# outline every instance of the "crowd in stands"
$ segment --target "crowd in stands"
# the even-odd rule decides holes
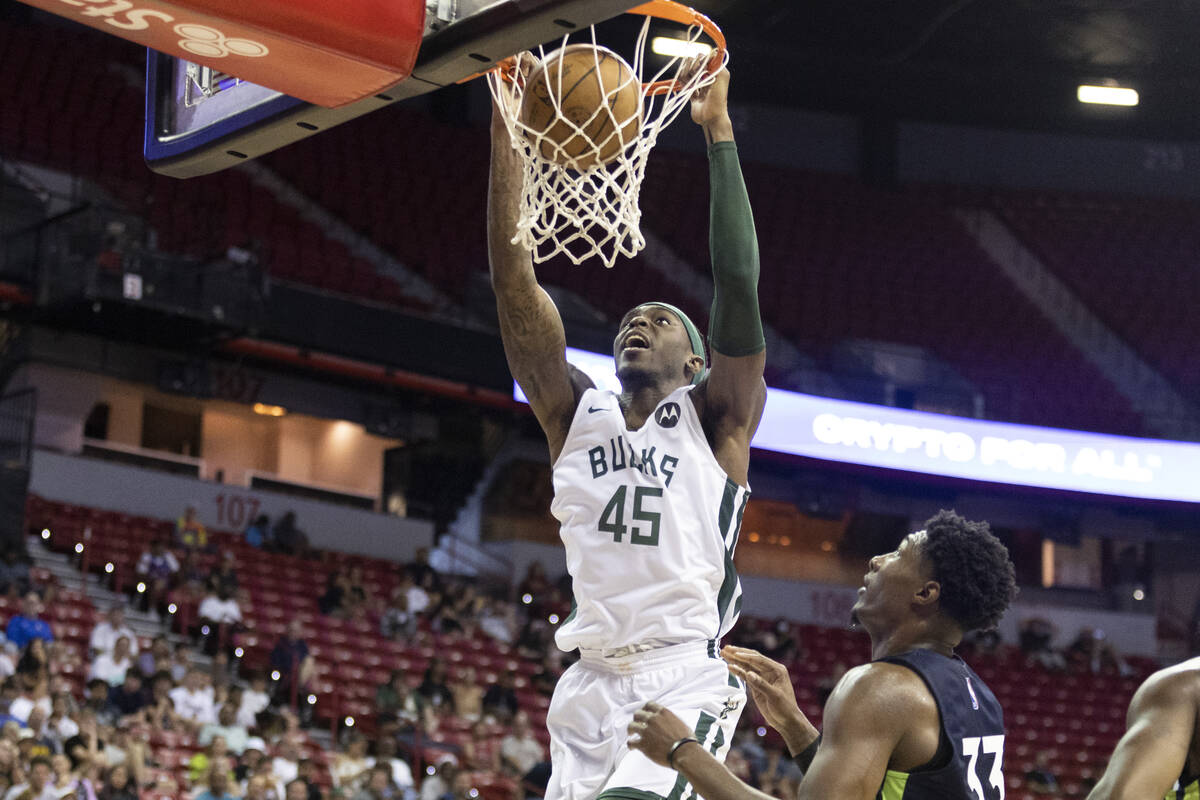
[[[553,583],[536,563],[513,588],[497,593],[436,571],[423,550],[409,564],[363,569],[363,560],[323,558],[300,561],[313,577],[308,593],[313,612],[286,619],[262,646],[261,662],[242,657],[243,632],[255,633],[255,579],[238,560],[273,546],[275,526],[255,518],[243,537],[207,532],[194,513],[184,512],[171,535],[154,539],[135,560],[144,591],[131,593],[150,609],[192,601],[197,615],[173,635],[137,636],[120,605],[107,610],[89,631],[84,654],[63,646],[40,612],[56,587],[31,585],[28,570],[12,569],[8,595],[7,650],[0,660],[0,677],[5,677],[0,734],[0,778],[23,789],[5,800],[87,794],[86,800],[241,800],[472,800],[514,800],[539,794],[550,772],[544,717],[550,694],[569,660],[552,645],[555,622],[569,608],[569,586]],[[1058,633],[1047,620],[1028,619],[1016,648],[992,633],[971,638],[963,653],[1014,710],[1008,766],[1010,796],[1077,796],[1098,771],[1121,729],[1120,716],[1139,675],[1097,630],[1085,630],[1064,650],[1052,646]],[[745,617],[729,639],[790,665],[800,703],[819,726],[821,707],[842,673],[868,656],[862,635]],[[366,658],[366,654],[339,652],[317,634],[322,629],[369,631],[375,642],[396,642],[396,654],[423,648],[421,660],[376,659],[384,669],[354,718],[309,700],[324,693],[347,659]],[[782,800],[794,798],[800,775],[752,706],[745,712],[728,761],[747,782]],[[1086,737],[1055,717],[1054,704],[1077,696],[1097,707]],[[508,655],[481,666],[458,655],[470,641]],[[1012,679],[1021,671],[1037,677],[1034,690]],[[1041,706],[1011,699],[1044,690]],[[0,561],[25,564],[19,548]],[[328,729],[337,736],[332,745],[315,742]],[[391,569],[392,581],[381,581],[376,569]],[[179,623],[179,615],[165,612],[161,621]],[[1104,681],[1104,691],[1088,688],[1089,680]],[[39,754],[52,758],[44,767],[31,759]]]

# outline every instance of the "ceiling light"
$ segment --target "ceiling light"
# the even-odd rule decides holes
[[[283,417],[287,412],[283,407],[275,405],[271,405],[260,403],[253,403],[253,411],[257,414],[276,417]]]
[[[1122,106],[1130,107],[1138,105],[1139,99],[1138,92],[1134,89],[1115,86],[1093,85],[1078,85],[1077,94],[1078,100],[1083,103]]]
[[[688,58],[711,55],[713,48],[707,44],[679,39],[673,37],[657,36],[652,39],[651,48],[654,53],[666,57],[679,57]]]

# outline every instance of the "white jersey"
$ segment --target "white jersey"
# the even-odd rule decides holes
[[[741,588],[732,559],[749,490],[733,482],[717,464],[686,386],[666,396],[640,430],[628,431],[616,393],[589,388],[581,397],[562,450],[553,468],[554,498],[550,509],[560,523],[568,570],[572,576],[575,608],[555,634],[559,649],[607,650],[643,643],[663,643],[722,638],[735,623],[741,608]]]

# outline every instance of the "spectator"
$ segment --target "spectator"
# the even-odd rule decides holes
[[[822,708],[823,708],[834,689],[848,670],[847,665],[843,662],[838,661],[834,664],[829,674],[823,677],[817,682],[816,689],[817,698]]]
[[[444,663],[441,658],[435,657],[430,660],[422,681],[416,690],[421,700],[422,704],[440,712],[447,711],[453,711],[453,696],[446,682],[447,671]]]
[[[318,599],[318,607],[321,614],[346,617],[350,584],[348,572],[342,568],[338,568],[329,573],[324,594]]]
[[[1107,670],[1114,670],[1123,677],[1131,675],[1133,671],[1107,639],[1103,630],[1084,627],[1066,651],[1068,659],[1077,669],[1087,669],[1094,675],[1098,675]]]
[[[280,519],[272,529],[271,537],[278,552],[295,556],[307,556],[309,551],[309,540],[306,534],[296,527],[296,517],[294,512],[289,510]]]
[[[188,762],[189,779],[193,784],[202,779],[210,770],[214,766],[220,763],[230,764],[227,758],[229,752],[224,737],[217,735],[210,740],[204,749],[194,754]]]
[[[411,575],[405,572],[400,574],[400,579],[395,591],[404,595],[408,612],[416,617],[422,614],[430,607],[430,598],[426,590],[415,584]]]
[[[232,793],[233,783],[229,760],[225,758],[218,758],[213,761],[207,772],[206,789],[196,796],[193,800],[240,800]]]
[[[347,740],[345,752],[336,753],[330,768],[330,772],[334,789],[340,789],[343,795],[351,795],[364,784],[371,763],[367,756],[367,740],[360,734],[355,733]]]
[[[429,563],[430,549],[422,546],[416,551],[413,562],[407,565],[406,569],[415,585],[427,591],[432,590],[441,591],[441,578]]]
[[[239,605],[231,590],[222,587],[208,594],[199,606],[198,613],[200,619],[213,625],[222,625],[240,623],[242,619],[242,613]]]
[[[348,618],[358,618],[370,604],[372,599],[366,587],[363,569],[357,565],[351,567],[347,573],[346,589],[342,601],[343,610]]]
[[[1043,618],[1033,617],[1021,620],[1019,634],[1019,646],[1026,657],[1052,671],[1063,671],[1067,665],[1063,655],[1050,646],[1056,632],[1055,625]]]
[[[251,775],[245,782],[244,800],[278,800],[275,790],[269,777],[265,775]]]
[[[187,644],[182,643],[177,645],[172,655],[172,661],[167,669],[174,683],[182,682],[187,673],[193,669],[191,654],[191,650]]]
[[[185,509],[184,514],[176,520],[175,537],[176,541],[179,545],[188,550],[202,550],[208,547],[208,536],[206,527],[198,520],[195,505],[189,504]]]
[[[236,560],[233,552],[226,549],[223,553],[219,566],[209,575],[208,584],[212,591],[219,594],[224,590],[231,596],[235,595],[239,587],[239,581],[236,569]]]
[[[406,595],[398,589],[392,592],[388,604],[380,618],[380,634],[385,638],[397,640],[405,640],[413,638],[417,631],[418,620],[416,615],[409,612]]]
[[[116,720],[116,715],[109,703],[109,695],[111,688],[105,680],[97,678],[88,681],[85,687],[85,701],[81,713],[90,712],[93,718],[104,725],[113,725]],[[84,727],[80,719],[80,728]]]
[[[71,758],[64,754],[51,755],[51,764],[52,772],[51,785],[59,799],[73,796],[80,800],[85,800],[90,794],[94,799],[94,792],[78,791],[84,787],[78,786],[79,780],[72,768]]]
[[[46,681],[37,679],[32,675],[27,674],[16,676],[18,695],[9,703],[8,714],[23,724],[27,723],[34,709],[39,707],[47,718],[52,710],[52,703],[48,691],[48,685]],[[107,698],[107,684],[105,684],[101,693],[105,702]]]
[[[144,677],[148,679],[161,669],[169,669],[171,664],[171,650],[169,642],[166,636],[160,634],[153,639],[150,647],[139,654],[137,660],[137,667]]]
[[[409,701],[410,693],[405,674],[402,670],[393,670],[389,675],[388,681],[377,688],[375,706],[377,713],[386,718],[397,719],[410,715]]]
[[[101,653],[111,653],[118,638],[124,635],[128,640],[129,656],[136,657],[139,651],[137,636],[132,629],[127,626],[125,619],[125,610],[123,605],[114,605],[108,611],[107,618],[99,623],[94,627],[89,640],[89,651],[94,656]]]
[[[6,631],[6,636],[8,643],[19,650],[24,649],[29,642],[34,639],[40,639],[50,642],[55,640],[49,624],[40,618],[41,606],[41,600],[35,592],[27,592],[23,598],[20,613],[10,618]]]
[[[511,670],[504,670],[498,674],[496,683],[489,687],[483,698],[483,710],[485,714],[493,714],[498,720],[505,721],[512,719],[519,709],[519,702],[515,692],[515,676]]]
[[[298,780],[304,784],[308,791],[307,800],[322,800],[323,796],[322,790],[317,782],[316,765],[311,759],[303,758],[298,763]]]
[[[237,717],[237,708],[231,704],[227,704],[220,707],[217,722],[207,724],[200,729],[197,741],[201,746],[205,746],[216,737],[222,737],[225,741],[229,751],[240,756],[245,750],[249,736],[247,729],[238,724]]]
[[[54,789],[52,782],[53,773],[50,760],[43,756],[38,756],[31,759],[26,782],[12,786],[3,800],[59,800],[59,795]]]
[[[453,754],[443,753],[436,757],[434,774],[426,777],[421,783],[419,800],[439,800],[450,793],[454,781],[459,772],[457,760]]]
[[[15,673],[18,677],[31,679],[35,682],[48,682],[50,660],[46,643],[44,639],[31,639],[16,665]]]
[[[478,720],[482,714],[483,708],[482,702],[484,691],[482,687],[478,685],[476,670],[472,667],[468,667],[461,673],[461,678],[450,685],[455,713],[469,720]]]
[[[539,561],[533,561],[528,566],[524,577],[517,588],[517,596],[527,605],[533,605],[539,608],[543,607],[552,586],[547,578],[543,564]],[[527,602],[525,599],[525,595],[530,596]]]
[[[89,679],[98,678],[104,680],[111,686],[120,685],[125,679],[126,673],[137,673],[133,668],[133,660],[130,653],[130,638],[123,635],[117,638],[113,650],[109,652],[101,652],[94,660],[89,671]]]
[[[252,547],[269,550],[274,549],[274,543],[271,534],[269,517],[264,514],[259,514],[244,531],[244,537],[247,543]]]
[[[132,776],[128,767],[122,763],[113,766],[107,769],[99,792],[98,800],[139,800],[139,788]]]
[[[25,594],[32,588],[28,558],[22,547],[16,543],[7,543],[0,551],[0,594]]]
[[[462,742],[462,755],[464,766],[475,771],[498,772],[500,768],[499,742],[492,734],[489,723],[483,720],[479,720],[471,725],[469,737]]]
[[[238,724],[248,729],[256,728],[257,724],[258,714],[267,709],[270,704],[270,699],[267,689],[267,677],[261,672],[256,672],[250,676],[249,686],[243,690],[237,714]]]
[[[376,755],[374,759],[374,766],[386,768],[390,771],[391,782],[396,789],[405,794],[414,788],[414,780],[411,768],[407,762],[397,756],[397,741],[392,737],[382,737],[376,741]]]
[[[286,784],[285,793],[285,800],[316,800],[310,796],[308,785],[303,779],[296,778]]]
[[[167,550],[164,542],[160,539],[151,541],[149,549],[141,554],[135,569],[137,575],[146,585],[146,590],[143,594],[143,610],[153,608],[157,610],[164,607],[167,593],[174,575],[180,570],[180,564],[173,554]]]
[[[1029,789],[1037,794],[1059,795],[1059,785],[1057,777],[1051,769],[1049,754],[1044,750],[1039,750],[1036,754],[1034,767],[1025,773],[1025,778]]]
[[[544,657],[540,671],[532,677],[531,684],[538,692],[547,696],[552,695],[553,691],[562,672],[561,657],[551,652]]]
[[[397,795],[397,791],[392,785],[390,769],[383,765],[370,768],[363,782],[363,786],[351,795],[352,800],[391,800]]]
[[[160,671],[150,678],[150,696],[148,704],[144,710],[144,718],[147,724],[154,728],[164,730],[175,730],[185,726],[185,722],[175,710],[174,701],[170,694],[174,687],[174,683],[169,673],[165,671]]]
[[[550,772],[544,747],[533,735],[528,714],[520,711],[513,718],[513,723],[510,732],[502,738],[500,745],[500,756],[501,764],[505,771],[525,784],[540,789],[543,794]]]
[[[285,736],[279,742],[276,748],[276,756],[272,759],[270,769],[272,774],[277,780],[286,784],[296,779],[299,774],[299,752],[293,737]]]
[[[443,795],[443,800],[473,800],[478,795],[473,785],[473,775],[465,770],[461,770],[456,773],[450,784],[450,791]]]
[[[108,701],[119,717],[123,718],[140,712],[149,704],[150,700],[140,672],[135,669],[128,669],[124,674],[124,678],[121,684],[114,687],[109,692]]]
[[[208,677],[199,669],[192,667],[185,676],[182,684],[169,692],[176,713],[183,720],[189,722],[198,727],[216,720],[216,712],[213,689],[208,683]]]
[[[277,702],[282,705],[289,704],[293,695],[298,695],[309,686],[315,670],[315,662],[303,637],[301,623],[294,618],[288,624],[283,637],[277,642],[270,655],[270,666],[281,673],[281,678],[277,686]]]
[[[481,631],[497,641],[507,646],[513,645],[517,630],[516,609],[513,604],[498,598],[493,598],[490,602],[486,603],[479,613],[478,618],[478,626]]]
[[[73,698],[66,692],[58,692],[53,696],[51,713],[47,720],[46,726],[49,733],[61,743],[71,738],[79,733],[79,726],[71,715],[74,708]]]

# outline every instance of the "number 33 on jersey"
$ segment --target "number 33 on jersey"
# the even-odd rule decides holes
[[[629,431],[616,394],[589,388],[581,398],[563,448],[553,470],[555,496],[551,508],[560,525],[577,606],[555,635],[560,649],[607,649],[637,643],[721,638],[735,623],[741,606],[741,588],[733,564],[733,555],[749,490],[731,481],[715,460],[688,392],[694,387],[681,387],[663,399],[641,429]]]

